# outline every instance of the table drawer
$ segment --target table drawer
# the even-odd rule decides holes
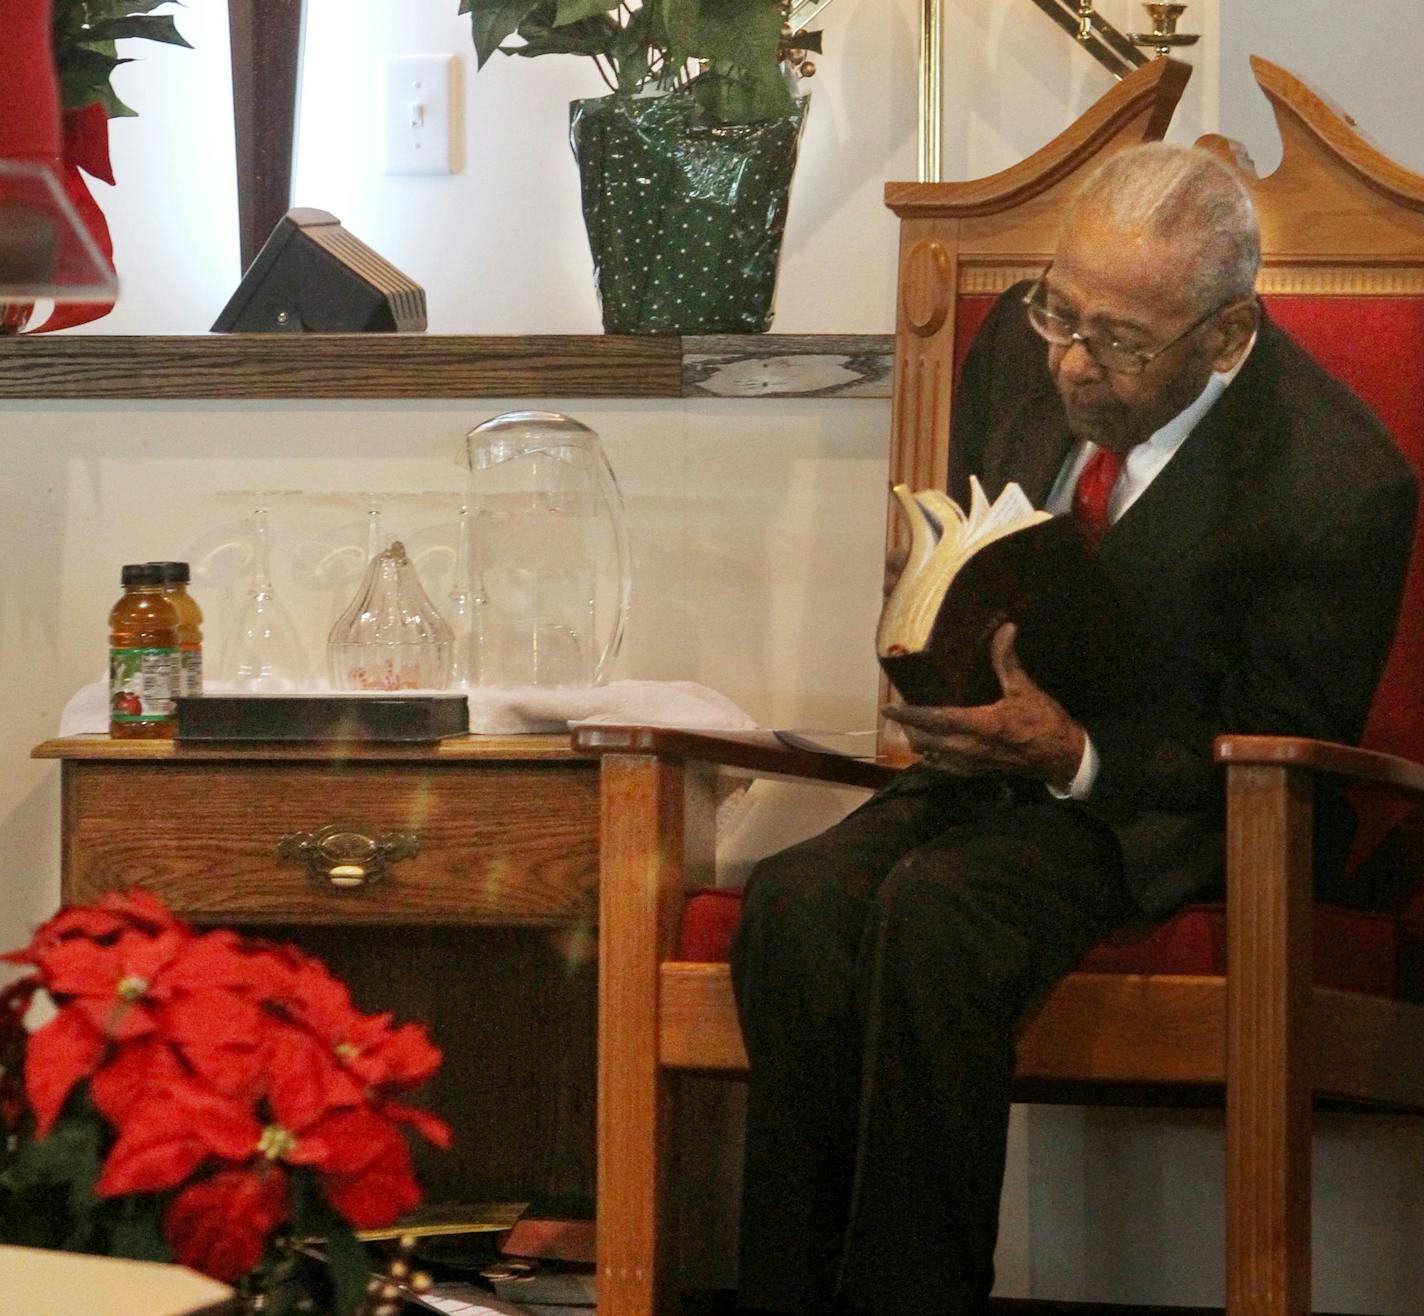
[[[591,919],[596,904],[598,777],[596,762],[505,763],[199,761],[154,763],[71,760],[64,763],[64,899],[71,903],[88,901],[108,890],[141,883],[187,917],[240,922],[491,922],[534,925]],[[348,863],[332,882],[329,862],[312,867],[283,840],[332,826],[377,840],[395,834],[412,837],[414,853],[391,860],[379,876]]]

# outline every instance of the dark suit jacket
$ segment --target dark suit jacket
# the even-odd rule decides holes
[[[1126,880],[1143,912],[1157,916],[1222,882],[1223,780],[1211,757],[1213,738],[1224,732],[1298,735],[1357,742],[1392,639],[1413,535],[1416,486],[1413,474],[1374,415],[1268,320],[1240,373],[1145,492],[1106,534],[1101,551],[1124,601],[1142,686],[1128,708],[1084,721],[1102,762],[1087,808],[1110,825],[1121,843]],[[975,340],[956,391],[949,489],[966,500],[968,475],[977,473],[991,496],[1012,479],[1041,507],[1073,441],[1046,365],[1047,347],[1028,327],[1017,287],[1003,296]]]

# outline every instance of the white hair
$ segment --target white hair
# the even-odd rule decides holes
[[[1192,247],[1188,276],[1195,298],[1205,307],[1252,295],[1260,263],[1260,238],[1253,205],[1246,187],[1234,171],[1204,149],[1154,142],[1121,150],[1095,169],[1070,202],[1062,224],[1064,234],[1088,215],[1118,228],[1188,245]]]

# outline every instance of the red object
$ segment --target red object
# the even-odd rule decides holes
[[[106,220],[80,170],[112,185],[114,181],[110,159],[108,117],[101,104],[96,102],[80,109],[64,111],[62,181],[65,192],[110,268],[114,268],[112,240]],[[48,319],[30,332],[50,332],[95,320],[113,310],[114,301],[69,302],[56,305]]]
[[[504,1256],[592,1265],[596,1262],[595,1223],[592,1219],[535,1217],[523,1216],[513,1226],[500,1246],[500,1251]]]
[[[353,1007],[347,989],[318,962],[291,948],[250,941],[227,931],[197,932],[142,891],[106,897],[93,907],[63,911],[38,931],[27,948],[3,958],[35,969],[22,989],[45,988],[58,1008],[54,1019],[27,1039],[25,1088],[41,1137],[61,1121],[69,1094],[87,1080],[93,1104],[115,1133],[94,1188],[99,1198],[177,1190],[163,1217],[163,1232],[179,1259],[229,1281],[254,1268],[289,1211],[289,1177],[305,1166],[330,1204],[356,1228],[386,1225],[421,1200],[404,1133],[405,1125],[443,1148],[450,1140],[443,1121],[398,1099],[437,1070],[441,1057],[419,1025],[394,1026],[389,1015],[364,1015]]]
[[[1320,986],[1384,997],[1424,1000],[1424,933],[1397,916],[1358,912],[1331,906],[1317,906],[1314,912],[1315,979]],[[1191,905],[1143,935],[1110,940],[1097,946],[1078,967],[1096,973],[1224,975],[1226,944],[1225,911],[1221,904]],[[676,954],[679,960],[712,963],[726,962],[741,910],[741,891],[727,888],[708,888],[691,893],[684,908]]]
[[[0,87],[4,87],[4,112],[0,114],[0,158],[59,163],[61,142],[59,92],[52,50],[52,0],[0,0]]]
[[[1091,542],[1098,543],[1109,526],[1109,503],[1112,491],[1123,467],[1126,454],[1101,447],[1090,457],[1081,470],[1074,489],[1072,508],[1073,515]]]
[[[61,105],[52,47],[52,0],[0,0],[0,86],[3,90],[3,110],[0,114],[0,158],[48,163],[60,176],[65,192],[112,269],[112,243],[104,217],[82,177],[80,168],[110,184],[114,182],[109,158],[107,114],[99,103],[61,114]],[[39,330],[49,331],[95,320],[113,308],[113,301],[68,304],[59,305]]]
[[[268,1237],[288,1216],[290,1206],[288,1176],[279,1166],[268,1164],[253,1168],[220,1171],[179,1191],[164,1214],[163,1230],[174,1250],[177,1261],[230,1284],[254,1269],[261,1261]]]
[[[102,103],[94,102],[81,108],[63,111],[63,159],[68,167],[76,167],[110,185],[115,184],[110,157],[108,117]]]
[[[1350,386],[1374,410],[1416,472],[1424,473],[1424,375],[1398,347],[1424,341],[1424,301],[1416,297],[1283,295],[1263,299],[1272,317],[1335,376]],[[1424,554],[1416,548],[1407,579],[1396,637],[1361,741],[1364,747],[1424,762]],[[1370,856],[1390,832],[1403,829],[1405,842],[1416,849],[1424,816],[1412,803],[1361,790],[1351,798],[1361,822],[1355,849],[1356,861]],[[1402,916],[1424,945],[1424,887],[1419,887]],[[1424,503],[1422,499],[1415,545],[1424,544]]]

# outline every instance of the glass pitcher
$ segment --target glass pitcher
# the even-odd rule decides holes
[[[621,494],[596,432],[559,412],[506,412],[479,425],[466,436],[471,549],[470,658],[473,682],[481,686],[554,685],[587,686],[604,682],[623,639],[630,596],[630,568]],[[600,599],[607,613],[607,638],[599,639]]]

